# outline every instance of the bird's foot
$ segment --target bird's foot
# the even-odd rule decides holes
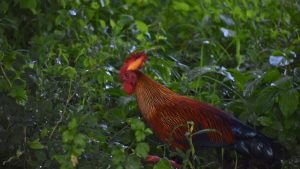
[[[159,156],[149,155],[148,155],[145,160],[146,163],[150,163],[155,164],[159,162],[161,158]],[[168,160],[173,168],[178,168],[176,169],[181,168],[181,164],[178,164],[176,161],[172,160]]]

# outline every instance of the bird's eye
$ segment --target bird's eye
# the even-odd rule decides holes
[[[127,71],[125,74],[126,79],[127,78],[129,77],[129,73]]]

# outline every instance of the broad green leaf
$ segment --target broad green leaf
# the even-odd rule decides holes
[[[80,133],[76,135],[74,140],[74,144],[78,146],[83,147],[86,145],[86,138],[82,133],[81,135]]]
[[[135,130],[144,130],[145,126],[145,125],[140,119],[134,118],[129,119],[128,121],[130,124],[132,129]]]
[[[16,85],[15,87],[14,85],[9,94],[9,95],[13,97],[17,100],[19,101],[23,101],[27,99],[27,93],[25,88],[24,85]]]
[[[143,141],[144,140],[146,136],[143,130],[139,130],[135,131],[136,140],[139,141]]]
[[[135,149],[136,150],[136,154],[141,157],[143,158],[147,156],[150,149],[149,145],[147,143],[141,142],[142,143],[138,143]]]
[[[281,75],[279,71],[277,70],[279,69],[270,69],[270,70],[266,72],[266,73],[263,77],[263,82],[268,83],[274,82],[275,81],[280,78]]]
[[[185,11],[186,12],[190,10],[190,7],[187,3],[183,2],[179,2],[175,1],[173,4],[173,8],[176,10],[181,11]]]
[[[259,121],[261,125],[266,126],[271,126],[273,123],[273,121],[270,117],[262,116],[258,118],[258,122]]]
[[[6,13],[8,9],[9,5],[7,2],[3,1],[1,1],[0,4],[0,11],[3,11],[1,12]],[[0,62],[1,60],[1,54],[0,56]]]
[[[114,149],[111,154],[112,154],[112,160],[114,164],[118,164],[124,161],[125,159],[125,155],[123,149]]]
[[[73,140],[74,140],[74,133],[68,130],[67,130],[63,132],[62,135],[62,139],[64,143],[67,143]]]
[[[101,5],[96,2],[92,2],[91,5],[92,10],[93,9],[97,9],[95,10],[99,9],[100,6]]]
[[[277,89],[274,87],[268,87],[264,89],[260,92],[260,93],[256,100],[256,105],[255,109],[257,113],[258,112],[264,113],[270,109],[274,104],[275,98],[277,94]]]
[[[238,16],[242,15],[242,11],[240,7],[239,6],[235,6],[232,11],[232,14],[236,16]]]
[[[148,27],[143,21],[137,20],[136,19],[135,23],[138,30],[142,33],[147,33],[148,31]]]
[[[68,124],[68,128],[71,129],[75,129],[78,125],[77,121],[74,117]]]
[[[47,128],[43,128],[40,132],[40,136],[42,137],[46,137],[48,135],[48,131],[49,132]]]
[[[150,128],[146,128],[145,131],[145,133],[149,135],[154,133],[152,131]]]
[[[125,165],[125,169],[136,169],[143,168],[141,162],[141,161],[138,157],[134,155],[130,155],[129,157],[128,155]]]
[[[280,109],[285,117],[289,117],[290,116],[296,111],[298,104],[299,96],[299,92],[296,90],[291,90],[287,91],[281,91],[279,94],[279,101],[278,99]]]
[[[59,0],[59,4],[64,8],[66,7],[66,0]]]
[[[19,0],[20,6],[21,8],[30,9],[35,15],[36,11],[37,10],[35,10],[37,6],[37,0]]]
[[[110,26],[113,28],[117,27],[116,26],[116,24],[114,20],[110,19]]]
[[[153,168],[154,169],[172,169],[172,168],[169,161],[165,159],[161,159]]]
[[[67,76],[68,78],[73,79],[75,78],[77,73],[76,69],[70,66],[68,66],[65,68],[64,69],[62,74]]]
[[[41,144],[39,140],[40,139],[36,139],[36,140],[29,142],[28,143],[29,147],[32,149],[43,149],[44,147],[45,146]]]
[[[106,22],[104,20],[100,19],[99,21],[101,26],[104,28],[106,27]]]
[[[228,70],[234,78],[235,81],[240,90],[244,90],[246,83],[252,78],[251,74],[247,73],[243,73],[235,69],[230,69]]]

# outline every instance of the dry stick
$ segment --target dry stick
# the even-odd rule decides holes
[[[70,93],[71,89],[71,81],[70,81],[68,93],[68,97],[66,101],[66,104],[65,104],[63,112],[60,113],[60,118],[57,122],[52,131],[49,137],[49,139],[51,139],[54,133],[58,126],[63,120],[63,118],[66,112],[67,106],[68,106],[70,101],[75,94],[75,92],[71,95],[70,96],[71,91]]]

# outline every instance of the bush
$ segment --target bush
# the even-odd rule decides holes
[[[261,129],[264,134],[277,139],[288,148],[294,160],[300,155],[300,120],[299,101],[300,68],[299,55],[300,51],[299,28],[300,15],[296,1],[247,0],[239,1],[219,1],[207,0],[199,2],[188,0],[165,1],[131,0],[116,1],[104,0],[99,1],[85,0],[70,1],[66,0],[45,1],[29,0],[1,0],[0,5],[0,142],[0,160],[3,168],[119,168],[133,168],[152,167],[141,163],[148,153],[163,156],[171,152],[166,145],[158,141],[140,117],[134,96],[125,96],[118,78],[119,69],[127,55],[136,50],[145,50],[150,59],[143,71],[178,93],[190,96],[207,102],[233,113],[241,119]],[[165,161],[161,161],[155,168],[169,168]],[[297,163],[292,160],[286,167],[297,168]],[[204,165],[211,161],[205,160]]]

